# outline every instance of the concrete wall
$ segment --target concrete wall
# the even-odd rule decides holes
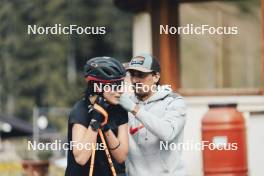
[[[152,35],[151,22],[151,17],[149,13],[145,12],[142,12],[135,15],[134,14],[133,21],[133,56],[134,56],[138,54],[145,53],[152,54],[152,38],[151,33]]]

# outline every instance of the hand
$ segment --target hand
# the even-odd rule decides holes
[[[100,106],[105,110],[109,107],[109,104],[105,101],[104,97],[100,96],[98,96],[95,102],[96,104]],[[110,129],[109,120],[111,119],[108,119],[108,121],[105,125],[101,127],[102,131],[105,132],[109,130]]]
[[[120,93],[116,91],[111,91],[107,92],[104,92],[103,95],[107,102],[111,104],[116,105],[118,104],[118,100],[121,94],[122,93]]]
[[[136,106],[136,104],[132,101],[127,93],[123,93],[120,97],[119,100],[119,104],[125,109],[129,112],[131,112],[135,110]]]
[[[104,118],[103,114],[102,114],[91,105],[89,107],[89,113],[91,117],[91,119],[95,120],[99,123],[101,124],[103,122]]]
[[[109,104],[105,101],[104,97],[100,96],[98,96],[95,102],[97,104],[103,108],[105,110],[108,108]]]
[[[92,107],[88,107],[90,108],[89,112],[92,117],[90,124],[90,126],[91,126],[93,130],[97,131],[100,127],[102,131],[105,132],[111,129],[111,127],[109,123],[109,121],[104,125],[102,127],[103,120],[104,122],[104,118],[103,113],[102,115],[99,111]]]

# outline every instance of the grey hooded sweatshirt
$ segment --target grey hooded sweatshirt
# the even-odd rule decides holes
[[[173,148],[169,148],[170,144],[174,143],[173,145],[183,142],[183,133],[185,122],[185,104],[183,98],[169,90],[163,90],[157,92],[145,101],[144,102],[140,101],[134,96],[130,98],[141,107],[136,116],[129,113],[129,126],[130,130],[129,135],[129,150],[128,157],[126,161],[126,167],[128,176],[186,176],[184,165],[181,156],[181,150]],[[138,130],[135,129],[139,126]]]

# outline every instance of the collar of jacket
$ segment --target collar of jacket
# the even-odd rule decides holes
[[[172,90],[162,90],[155,92],[153,95],[146,100],[144,101],[138,100],[136,96],[133,93],[132,97],[132,100],[137,103],[149,104],[149,103],[165,99],[168,96],[173,93]]]

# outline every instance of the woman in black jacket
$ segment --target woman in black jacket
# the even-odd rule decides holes
[[[95,85],[104,85],[121,84],[125,76],[125,70],[121,63],[114,58],[106,57],[98,57],[88,60],[84,68],[84,75],[87,82],[87,89],[83,98],[75,104],[69,115],[68,128],[68,140],[70,148],[68,151],[67,166],[65,174],[67,176],[88,176],[90,169],[92,150],[93,145],[96,149],[96,151],[94,163],[93,176],[111,176],[112,172],[106,156],[102,142],[98,134],[99,128],[103,132],[117,175],[121,175],[125,173],[125,167],[124,162],[127,156],[128,150],[128,128],[127,124],[128,120],[128,113],[117,103],[121,93],[115,90],[107,92],[99,92]],[[93,100],[108,113],[108,122],[102,126],[104,119],[104,115],[93,106]]]

